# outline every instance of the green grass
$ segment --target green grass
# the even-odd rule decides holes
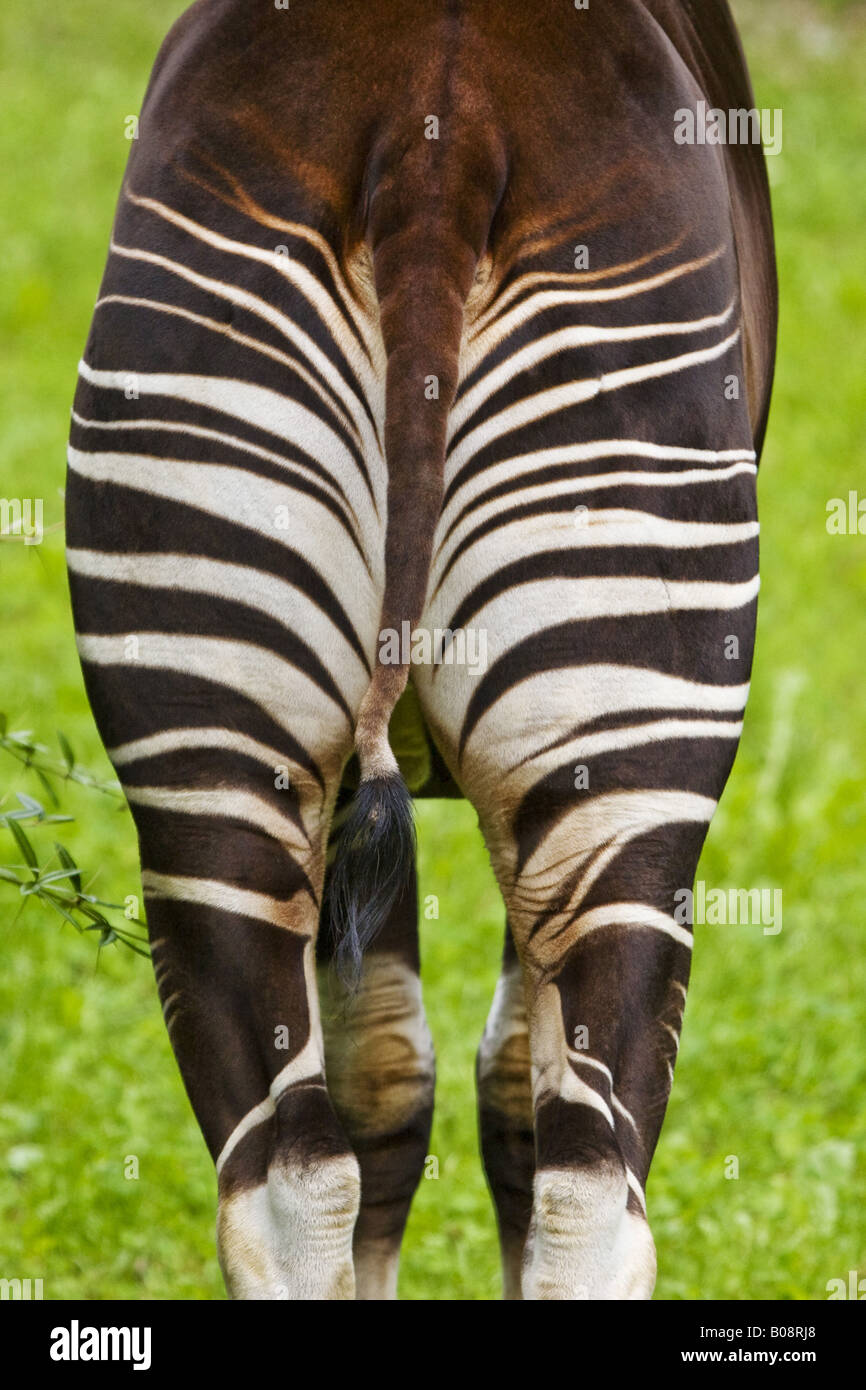
[[[863,275],[866,19],[862,6],[745,0],[738,5],[760,105],[784,109],[784,151],[772,168],[783,307],[777,385],[760,485],[763,579],[755,681],[741,751],[698,875],[711,884],[782,886],[784,930],[767,937],[757,927],[700,928],[677,1080],[647,1195],[661,1262],[657,1298],[821,1298],[829,1279],[866,1269],[866,1052],[863,1047],[866,998],[863,653],[866,648],[866,537],[827,536],[826,501],[866,485],[864,466],[866,290]],[[4,1083],[0,1114],[0,1275],[44,1278],[45,1298],[221,1298],[213,1240],[215,1181],[168,1046],[148,964],[121,950],[104,951],[97,970],[94,946],[30,903],[21,918],[9,893],[0,896],[0,1046]],[[157,43],[181,5],[168,0],[81,0],[75,7],[7,6],[0,22],[6,120],[0,137],[2,278],[0,330],[13,349],[0,367],[0,496],[43,496],[50,533],[40,548],[0,542],[3,667],[0,708],[47,739],[60,726],[93,770],[109,773],[86,703],[72,637],[60,531],[66,422],[125,158],[124,118],[137,110]],[[439,1056],[438,1105],[431,1151],[439,1159],[439,1178],[421,1183],[405,1245],[401,1292],[408,1299],[491,1299],[499,1292],[493,1219],[477,1156],[471,1066],[498,969],[502,912],[470,808],[443,803],[420,808],[421,892],[439,895],[439,919],[422,922],[426,996]],[[95,892],[114,901],[139,892],[133,830],[128,815],[73,787],[66,802],[78,820],[63,835],[78,859],[96,873]],[[16,857],[9,833],[1,831],[0,860]],[[123,1176],[129,1155],[138,1156],[138,1179]],[[739,1179],[724,1176],[730,1155],[739,1159]],[[10,788],[38,792],[25,776]]]

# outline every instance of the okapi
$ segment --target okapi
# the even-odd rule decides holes
[[[157,59],[134,140],[74,404],[67,492],[68,560],[78,642],[90,703],[138,828],[152,958],[170,1040],[218,1175],[218,1250],[229,1295],[257,1299],[394,1299],[401,1237],[428,1148],[435,1063],[420,991],[412,797],[465,797],[475,808],[507,911],[503,967],[476,1066],[481,1150],[498,1219],[507,1299],[650,1298],[657,1264],[643,1196],[670,1089],[689,972],[692,931],[675,916],[674,894],[692,884],[703,841],[736,753],[750,677],[758,585],[757,462],[764,438],[774,361],[776,289],[768,188],[761,145],[680,141],[683,109],[754,107],[745,63],[726,0],[380,0],[199,0],[174,26]],[[459,659],[473,633],[484,660]]]

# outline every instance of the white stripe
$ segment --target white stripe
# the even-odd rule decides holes
[[[473,331],[477,334],[491,317],[500,312],[516,297],[534,285],[540,285],[548,289],[558,285],[568,286],[573,289],[585,285],[605,280],[620,279],[662,257],[670,254],[682,244],[684,237],[682,233],[673,241],[628,262],[623,262],[594,271],[574,271],[560,272],[542,271],[528,272],[518,277],[497,297],[494,304],[473,322]]]
[[[306,835],[311,838],[319,825],[325,795],[321,786],[308,769],[297,763],[288,755],[234,730],[216,727],[192,727],[166,730],[108,749],[108,756],[115,768],[121,768],[126,764],[158,757],[178,750],[189,751],[211,748],[238,753],[263,765],[274,775],[278,769],[285,768],[289,783],[298,793],[298,807]]]
[[[625,725],[593,733],[579,734],[567,742],[558,743],[548,750],[541,750],[532,756],[536,762],[548,752],[564,762],[578,756],[593,757],[603,753],[659,742],[691,738],[711,738],[715,737],[740,738],[743,728],[743,721],[666,719],[631,726]]]
[[[637,547],[702,550],[709,546],[738,544],[756,538],[760,532],[759,522],[696,522],[673,519],[630,508],[593,508],[577,514],[570,507],[520,517],[477,536],[466,547],[451,574],[467,560],[487,577],[512,560],[541,549],[561,549]],[[456,550],[479,529],[502,514],[503,504],[501,497],[476,509],[459,523],[437,554],[433,574],[434,585]],[[575,492],[573,484],[566,482],[530,488],[507,498],[507,506],[519,506],[536,501],[548,501]],[[486,554],[483,560],[474,559],[477,547],[497,554]]]
[[[715,810],[716,800],[681,790],[646,789],[608,792],[577,804],[556,822],[524,866],[520,875],[521,889],[533,903],[547,900],[559,887],[564,866],[583,871],[572,892],[572,903],[576,906],[587,897],[593,887],[632,841],[674,822],[708,824]],[[566,949],[582,938],[584,916],[571,920],[567,908],[543,926],[536,936],[536,946],[552,951],[561,959]]]
[[[364,508],[363,495],[367,495],[366,509],[370,507],[369,497],[353,456],[339,435],[320,417],[299,403],[271,389],[230,377],[174,373],[148,373],[136,371],[132,373],[139,396],[165,396],[205,407],[262,429],[292,444],[302,440],[305,452],[316,459],[352,497],[359,512]],[[131,374],[128,370],[96,370],[83,360],[79,364],[79,373],[89,384],[111,390],[125,391]],[[378,488],[377,504],[381,509],[384,499],[384,464],[374,442],[365,441],[363,451],[375,493]]]
[[[701,710],[722,714],[743,714],[750,684],[720,685],[696,682],[651,669],[610,663],[596,663],[534,673],[505,691],[477,722],[470,735],[466,751],[467,769],[472,762],[474,748],[480,749],[479,775],[484,778],[487,739],[495,739],[500,766],[514,766],[525,758],[528,749],[545,745],[578,721],[587,723],[623,712],[646,710]],[[421,682],[433,714],[450,727],[460,727],[478,682],[465,667],[449,667],[449,682],[431,682],[432,668],[417,667],[413,679]],[[543,722],[534,714],[537,710],[544,710]]]
[[[579,380],[539,392],[503,409],[465,435],[452,452],[453,467],[459,467],[497,439],[528,424],[536,424],[546,416],[597,397],[644,381],[678,373],[722,357],[739,340],[740,332],[738,328],[734,333],[711,347],[633,367],[622,369],[594,378]]]
[[[96,310],[107,304],[121,304],[131,307],[144,308],[172,316],[186,319],[279,363],[298,375],[319,398],[327,410],[333,413],[348,432],[352,433],[354,427],[351,419],[345,411],[340,401],[325,389],[318,378],[306,368],[300,358],[277,349],[248,334],[243,334],[229,325],[166,302],[142,297],[117,294],[109,294],[96,300]]]
[[[643,279],[604,289],[551,289],[539,291],[522,301],[511,310],[474,335],[471,343],[473,362],[484,356],[518,328],[545,310],[571,304],[613,302],[650,292],[705,267],[720,257],[724,248],[720,247],[704,257],[679,265],[671,269]],[[497,304],[491,307],[495,313]]]
[[[577,734],[566,742],[557,742],[551,746],[524,754],[520,761],[506,772],[511,787],[519,789],[525,778],[530,786],[556,767],[578,763],[605,753],[679,739],[724,738],[737,741],[742,733],[743,721],[731,722],[719,720],[687,720],[669,719],[633,726],[623,726],[590,734]]]
[[[708,825],[717,804],[713,799],[678,790],[652,790],[608,792],[574,808],[558,820],[520,870],[518,889],[510,896],[510,911],[516,933],[524,922],[533,929],[532,951],[539,968],[553,970],[590,933],[610,925],[659,929],[691,947],[691,934],[674,921],[673,917],[641,903],[613,903],[580,912],[580,905],[596,882],[630,843],[663,827],[680,822]],[[563,871],[583,871],[571,894],[571,904],[539,921],[538,909],[561,890]],[[511,881],[517,873],[517,845],[513,842],[499,857],[499,880]]]
[[[752,602],[760,589],[759,575],[737,583],[698,581],[668,581],[661,577],[599,577],[574,579],[558,578],[522,583],[517,590],[500,594],[472,614],[469,624],[473,629],[487,634],[487,669],[525,639],[564,623],[702,610],[734,611]],[[443,600],[450,590],[452,579],[450,575],[442,589]],[[451,574],[457,576],[459,564]]]
[[[578,917],[575,923],[580,939],[592,932],[610,926],[620,926],[628,928],[647,928],[664,933],[691,950],[693,940],[691,933],[674,921],[673,917],[649,906],[639,903],[624,902],[603,905],[589,910]]]
[[[287,485],[292,486],[291,473],[299,473],[311,480],[323,491],[332,497],[354,522],[357,530],[361,530],[360,523],[349,498],[340,491],[332,479],[323,476],[310,467],[301,459],[290,459],[280,454],[253,444],[236,435],[184,422],[177,422],[143,418],[132,420],[117,419],[108,421],[100,421],[84,417],[72,411],[72,419],[86,429],[159,431],[188,435],[227,444],[241,452],[269,461],[287,470]]]
[[[723,326],[730,318],[735,306],[733,300],[723,312],[693,320],[632,325],[612,328],[581,324],[572,325],[544,335],[514,352],[480,378],[457,402],[450,418],[449,426],[452,437],[495,392],[511,382],[521,373],[532,369],[548,358],[568,350],[602,344],[649,340],[656,337],[698,333]]]
[[[584,462],[606,457],[643,457],[655,460],[678,460],[719,465],[734,464],[734,468],[699,469],[661,474],[645,470],[624,471],[574,478],[575,487],[590,487],[611,485],[622,480],[652,483],[662,479],[675,486],[678,481],[710,481],[714,478],[732,476],[746,463],[755,461],[755,452],[747,450],[711,451],[659,445],[637,440],[605,439],[578,444],[543,449],[501,460],[461,482],[449,500],[438,529],[442,532],[449,523],[448,516],[452,510],[459,511],[481,493],[524,476],[529,480],[542,468]],[[458,474],[451,456],[446,462],[446,482],[449,486]],[[503,497],[501,505],[507,505],[507,499]]]
[[[165,1021],[168,1023],[169,1012],[172,1004],[181,997],[181,991],[179,990],[171,994],[165,1001],[162,1007],[162,1010]]]
[[[125,796],[130,803],[162,809],[171,813],[220,817],[242,821],[256,826],[283,846],[302,851],[310,851],[309,840],[289,818],[280,814],[268,803],[258,796],[245,791],[219,788],[197,789],[183,789],[154,786],[149,787],[125,786]]]
[[[300,588],[256,568],[181,554],[110,553],[69,548],[66,561],[74,573],[149,587],[194,592],[238,602],[266,614],[305,644],[321,661],[348,701],[359,703],[369,684],[369,677],[358,655],[332,621]]]
[[[613,1107],[631,1126],[638,1135],[639,1133],[638,1125],[631,1113],[619,1100],[612,1092],[611,1097],[611,1102]]]
[[[165,975],[170,968],[170,961],[163,961],[154,965],[154,976],[158,985],[161,984],[163,976]]]
[[[756,464],[743,461],[724,468],[686,470],[670,473],[653,473],[630,470],[568,479],[546,484],[530,484],[480,504],[467,513],[448,535],[452,523],[449,513],[453,510],[459,514],[472,499],[461,497],[459,507],[453,499],[441,517],[434,542],[435,562],[439,569],[443,568],[444,557],[451,552],[462,537],[469,534],[486,518],[493,518],[529,498],[553,498],[628,486],[673,488],[724,482],[740,474],[756,475]],[[626,513],[624,509],[587,509],[581,516],[583,524],[578,526],[576,503],[574,513],[554,512],[518,519],[525,525],[533,524],[556,528],[565,527],[576,546],[587,536],[589,524],[597,525],[600,517]],[[719,523],[685,523],[668,522],[669,525],[715,525]],[[758,522],[742,523],[754,527],[753,534],[758,535]],[[478,497],[485,489],[480,487],[473,490]],[[651,515],[634,511],[633,515]],[[598,543],[593,533],[591,543]],[[660,523],[667,519],[656,518]]]
[[[574,1061],[590,1066],[603,1073],[610,1085],[612,1085],[613,1075],[609,1067],[600,1061],[587,1055],[581,1050],[567,1046],[568,1056]]]
[[[69,468],[92,481],[107,481],[190,506],[296,551],[315,569],[320,571],[323,554],[341,555],[341,563],[331,578],[340,582],[335,594],[365,647],[372,652],[377,637],[383,581],[382,547],[364,549],[372,570],[372,578],[361,555],[347,542],[344,530],[329,510],[315,499],[295,492],[287,485],[251,476],[244,469],[221,465],[157,458],[145,455],[103,452],[86,454],[71,447],[68,452]],[[275,519],[285,516],[287,526],[279,530]]]
[[[129,201],[154,212],[221,250],[259,261],[274,268],[303,293],[333,334],[340,327],[349,335],[343,312],[348,314],[372,355],[378,343],[365,316],[357,311],[338,262],[325,238],[308,226],[265,216],[255,219],[305,241],[315,247],[328,266],[340,296],[340,305],[335,301],[322,284],[301,262],[292,257],[229,239],[184,216],[160,201],[127,193]],[[353,344],[360,367],[353,367],[358,375],[371,369]]]
[[[290,899],[280,900],[269,895],[235,887],[217,880],[159,873],[145,869],[142,874],[142,882],[145,893],[151,898],[188,902],[200,907],[207,907],[256,919],[279,927],[293,934],[308,937],[310,931],[293,928],[289,920],[291,905],[295,898],[306,890],[300,889]]]
[[[629,1187],[637,1198],[645,1215],[646,1213],[646,1203],[644,1193],[636,1176],[631,1169],[626,1166],[626,1176]]]
[[[312,680],[301,671],[264,648],[225,639],[147,632],[108,636],[77,634],[77,646],[82,659],[96,664],[174,670],[236,690],[265,711],[308,751],[315,750],[318,765],[324,772],[329,762],[340,761],[345,755],[350,734],[346,713]],[[130,661],[127,644],[130,636],[138,639],[138,657]]]
[[[275,1113],[275,1104],[270,1095],[250,1110],[247,1114],[238,1124],[228,1137],[216,1160],[215,1167],[217,1176],[219,1176],[228,1158],[241,1139],[254,1128]]]
[[[249,1111],[230,1134],[216,1160],[215,1167],[218,1177],[232,1152],[243,1137],[259,1124],[275,1113],[277,1104],[283,1093],[292,1086],[323,1073],[323,1062],[315,1037],[311,1035],[302,1051],[284,1067],[271,1084],[268,1096]]]
[[[167,257],[112,242],[111,252],[121,257],[159,266],[209,292],[246,309],[272,325],[303,354],[304,358],[341,401],[352,420],[365,454],[372,457],[381,452],[379,441],[359,397],[323,351],[316,344],[294,321],[261,298],[228,282],[201,275],[182,264]],[[367,370],[365,374],[364,391],[367,398],[378,402],[384,386]],[[384,413],[380,404],[379,414]]]
[[[116,767],[129,763],[162,755],[179,749],[190,750],[211,747],[240,753],[272,768],[290,762],[286,754],[234,730],[213,726],[169,729],[115,746],[107,750],[110,761]],[[298,772],[310,785],[314,784],[307,770],[298,768]]]
[[[604,1116],[611,1128],[615,1130],[615,1124],[612,1112],[609,1106],[597,1092],[587,1083],[579,1079],[572,1070],[570,1066],[566,1065],[563,1070],[560,1083],[559,1094],[562,1099],[571,1104],[580,1104],[596,1110]],[[538,1106],[538,1097],[533,1102]]]
[[[622,1104],[612,1089],[613,1075],[610,1069],[603,1063],[598,1060],[587,1055],[580,1050],[569,1046],[567,1049],[570,1059],[575,1063],[590,1066],[603,1074],[610,1088],[611,1106],[631,1125],[635,1132],[639,1134],[639,1130],[636,1122],[630,1111]]]

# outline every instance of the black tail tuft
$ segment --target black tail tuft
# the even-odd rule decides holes
[[[337,972],[347,987],[356,986],[360,976],[363,954],[385,922],[398,897],[410,879],[414,863],[416,845],[412,798],[401,776],[396,774],[362,780],[339,838],[327,896],[329,930]]]

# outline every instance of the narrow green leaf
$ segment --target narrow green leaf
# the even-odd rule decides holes
[[[73,858],[66,848],[58,842],[55,842],[54,847],[60,861],[66,870],[73,871],[70,876],[78,893],[81,893],[81,873]]]
[[[68,771],[71,772],[75,764],[75,755],[66,737],[61,730],[57,730],[57,736],[58,742]]]
[[[47,796],[52,805],[56,807],[59,803],[55,790],[42,769],[34,765],[33,769]]]
[[[34,872],[38,872],[38,858],[27,836],[17,821],[10,819],[7,826],[16,839],[26,862]]]
[[[84,930],[93,930],[97,928],[106,928],[110,926],[108,921],[103,914],[99,912],[84,902],[79,906],[78,910],[94,924],[92,926],[84,928]]]
[[[143,948],[130,939],[122,938],[124,945],[137,954],[149,960],[151,958],[149,950]]]
[[[44,894],[39,894],[40,898],[50,906],[55,911],[75,928],[77,932],[82,933],[82,927],[70,912],[68,912],[61,902],[56,899],[53,893],[47,892]]]
[[[80,875],[78,870],[73,865],[73,868],[63,868],[50,871],[51,872],[41,874],[38,880],[39,885],[52,883],[67,878],[73,881],[78,878],[80,882]]]

